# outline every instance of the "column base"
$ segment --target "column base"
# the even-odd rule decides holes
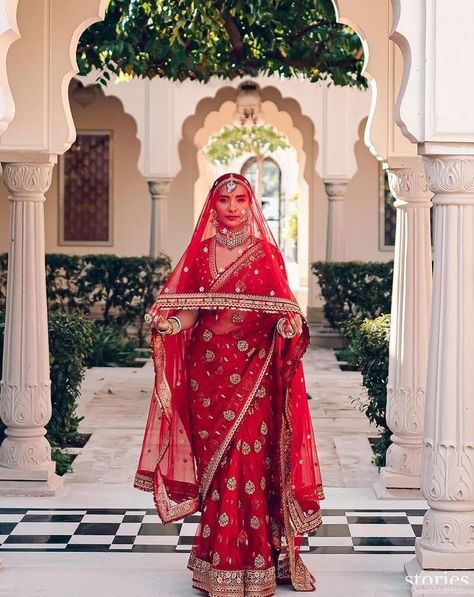
[[[41,468],[32,469],[10,468],[0,465],[0,481],[48,481],[52,475],[54,475],[56,471],[56,465],[54,461],[50,461]]]
[[[412,475],[400,473],[393,471],[387,467],[383,467],[380,472],[380,479],[387,489],[395,488],[400,489],[400,488],[407,489],[420,489],[420,481],[421,483],[420,475]]]
[[[436,595],[436,597],[450,597],[453,595],[474,596],[474,571],[470,570],[464,571],[446,571],[445,569],[433,570],[427,570],[422,568],[416,557],[405,564],[406,580],[410,587],[411,595],[419,597],[424,597],[427,595]]]
[[[48,480],[42,481],[0,480],[0,496],[28,496],[35,497],[56,496],[63,490],[63,479],[54,473]]]
[[[473,582],[472,587],[474,596],[474,550],[463,552],[443,552],[427,549],[421,545],[421,538],[417,538],[415,544],[415,552],[418,560],[423,569],[428,570],[464,570],[471,571],[473,576]]]
[[[372,486],[373,489],[377,498],[383,500],[383,499],[390,500],[396,499],[409,500],[423,500],[425,499],[420,489],[396,488],[387,488],[381,479],[378,479]]]

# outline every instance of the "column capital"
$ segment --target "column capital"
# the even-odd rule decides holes
[[[3,168],[3,176],[4,182],[10,194],[9,199],[13,201],[45,201],[44,193],[48,190],[51,183],[52,173],[54,164],[50,162],[43,163],[23,162],[8,162],[2,164]]]
[[[153,200],[162,199],[166,199],[169,195],[171,184],[173,179],[170,177],[162,177],[160,178],[148,179],[147,182],[152,199]]]
[[[437,195],[434,200],[435,204],[474,205],[474,155],[424,155],[423,159],[425,166],[428,187]]]
[[[418,167],[400,167],[396,168],[388,167],[388,177],[390,189],[396,199],[395,204],[396,207],[403,208],[411,204],[420,207],[430,207],[433,193],[428,187],[424,170],[421,163]]]
[[[349,180],[324,180],[325,189],[328,197],[329,201],[343,201],[347,188]]]

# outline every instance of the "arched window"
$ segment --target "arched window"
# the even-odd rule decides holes
[[[281,171],[276,161],[269,157],[265,158],[261,163],[261,171],[259,172],[258,162],[257,158],[253,157],[247,160],[242,167],[241,172],[251,183],[256,193],[257,197],[261,202],[263,212],[275,239],[281,247],[282,241],[282,222],[285,215],[282,211],[284,210],[284,202],[282,201],[281,184]],[[257,196],[261,193],[261,197]]]

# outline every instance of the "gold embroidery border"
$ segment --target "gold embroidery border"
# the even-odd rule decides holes
[[[261,248],[261,241],[259,240],[254,244],[250,245],[245,252],[226,268],[220,275],[217,269],[216,256],[216,239],[215,235],[211,241],[210,257],[209,255],[211,274],[215,280],[211,285],[211,290],[215,291],[216,289],[221,287],[228,279],[231,275],[245,265],[245,260],[250,259],[257,250]],[[264,255],[263,250],[260,255]]]
[[[194,548],[192,548],[189,558],[187,566],[193,573],[193,587],[207,593],[213,597],[241,597],[244,595],[247,597],[272,597],[276,591],[276,572],[274,566],[264,569],[225,570],[212,567],[211,563],[196,557]]]
[[[291,493],[288,497],[288,505],[290,513],[291,521],[298,534],[303,534],[317,530],[322,523],[321,512],[319,510],[310,515],[305,514],[301,508],[298,502]],[[321,486],[317,488],[317,496],[319,500],[324,499],[324,493]]]
[[[220,461],[236,431],[248,409],[268,368],[274,349],[276,334],[276,330],[274,330],[270,348],[264,364],[259,374],[254,386],[233,425],[215,453],[212,457],[202,475],[200,487],[201,498],[203,503]]]
[[[163,478],[160,471],[159,466],[169,447],[170,441],[170,433],[169,430],[162,443],[153,476],[146,475],[142,472],[137,472],[134,481],[134,488],[153,493],[153,498],[156,509],[162,521],[166,523],[181,519],[196,512],[199,508],[200,504],[199,498],[192,498],[179,503],[173,504],[167,494]],[[157,382],[158,388],[154,387],[152,398],[158,401],[165,417],[171,426],[171,392],[165,375],[166,359],[163,338],[155,332],[152,336],[152,354],[157,373]]]
[[[292,312],[301,314],[301,310],[298,304],[292,300],[278,297],[267,297],[263,295],[249,295],[234,293],[212,293],[163,294],[161,294],[156,298],[155,303],[158,307],[163,309],[178,308],[194,309],[198,308],[205,309],[220,309],[231,308],[244,311],[259,310],[271,313]]]
[[[281,495],[284,533],[287,541],[288,559],[290,577],[293,588],[297,591],[313,591],[316,587],[316,583],[315,579],[302,560],[300,554],[296,555],[295,550],[295,529],[293,529],[291,522],[291,502],[295,500],[292,496],[290,479],[291,467],[289,456],[289,452],[291,445],[291,429],[289,423],[291,419],[291,415],[289,411],[288,396],[288,389],[284,401],[284,407],[282,415],[279,446]]]

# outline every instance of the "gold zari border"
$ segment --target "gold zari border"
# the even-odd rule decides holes
[[[177,308],[194,309],[198,308],[205,309],[221,309],[232,308],[251,311],[252,310],[262,310],[270,313],[291,312],[301,313],[300,307],[292,300],[277,297],[273,298],[260,295],[250,295],[234,293],[189,293],[187,294],[160,294],[156,299],[154,304],[159,307],[165,309]]]
[[[261,250],[260,242],[250,246],[248,248],[240,257],[226,268],[224,272],[220,273],[218,272],[216,264],[216,237],[214,236],[210,244],[210,268],[214,281],[211,287],[211,291],[215,291],[223,285],[231,276],[249,263],[253,262],[264,254],[263,250]]]
[[[257,570],[225,570],[213,568],[211,563],[196,557],[192,549],[189,559],[187,567],[193,571],[193,587],[199,590],[207,592],[211,597],[272,597],[275,593],[276,589],[275,570],[274,565],[267,569]]]
[[[134,487],[140,490],[148,492],[153,492],[153,481],[151,477],[144,475],[140,473],[136,473],[134,481]]]

